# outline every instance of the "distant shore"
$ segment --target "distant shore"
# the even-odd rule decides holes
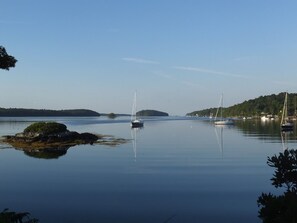
[[[8,109],[4,108],[0,108],[0,117],[52,117],[50,116],[57,117],[57,116],[64,117],[72,117],[76,116],[81,117],[85,116],[92,117],[96,117],[100,116],[100,113],[91,110],[85,109],[77,109],[59,110],[39,109],[34,109],[14,108],[10,108]]]

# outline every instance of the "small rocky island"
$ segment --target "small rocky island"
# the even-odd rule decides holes
[[[165,112],[155,110],[151,110],[147,109],[149,110],[142,110],[137,112],[137,116],[169,116],[169,114]]]
[[[68,149],[73,146],[85,144],[102,144],[112,146],[127,142],[125,139],[119,139],[109,136],[87,133],[80,133],[73,131],[69,131],[65,125],[60,123],[52,122],[36,122],[25,128],[23,132],[8,136],[3,136],[1,140],[3,142],[9,144],[16,149],[24,151],[26,155],[34,156],[40,158],[45,158],[39,156],[46,156],[46,158],[53,158],[57,158],[58,156],[65,155]]]

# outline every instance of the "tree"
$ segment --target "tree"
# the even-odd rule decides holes
[[[279,154],[279,156],[274,155],[273,157],[269,158],[268,159],[267,164],[271,167],[272,167],[276,168],[275,172],[272,179],[271,178],[272,183],[276,188],[284,186],[288,192],[290,192],[297,193],[297,150],[285,150],[284,152]]]
[[[112,119],[116,118],[116,114],[114,113],[109,113],[108,116],[108,118]]]
[[[14,57],[7,54],[6,49],[2,46],[0,46],[0,69],[3,69],[8,70],[12,67],[15,67],[15,64],[17,61]]]
[[[259,207],[261,207],[259,211],[259,217],[262,219],[263,223],[297,223],[297,150],[286,150],[277,156],[275,155],[267,160],[267,164],[271,167],[277,168],[276,169],[272,179],[271,177],[272,184],[277,188],[280,187],[285,187],[286,191],[282,194],[277,196],[270,193],[264,193],[259,197],[257,202]]]
[[[39,220],[35,218],[31,218],[30,213],[28,212],[19,212],[9,211],[8,209],[4,209],[1,213],[0,211],[0,222],[3,223],[38,223],[39,221]]]

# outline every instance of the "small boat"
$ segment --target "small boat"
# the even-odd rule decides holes
[[[223,119],[223,93],[221,96],[220,103],[215,116],[214,123],[216,125],[234,125],[234,120],[230,119]],[[216,122],[217,118],[217,116],[220,109],[220,119],[217,121]]]
[[[288,95],[286,91],[285,97],[282,113],[281,126],[281,130],[284,131],[293,131],[293,127],[294,127],[293,123],[288,120],[287,103],[287,101]]]
[[[234,121],[231,119],[225,119],[227,120],[215,121],[215,125],[234,125]]]
[[[137,114],[136,100],[137,98],[136,99],[137,96],[135,91],[133,106],[132,107],[131,122],[131,128],[142,128],[144,124],[142,120],[138,119],[136,114]]]
[[[143,127],[144,124],[142,120],[136,119],[132,121],[131,122],[131,127],[134,128],[139,128]]]

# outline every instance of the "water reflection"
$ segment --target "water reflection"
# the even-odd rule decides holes
[[[177,222],[191,223],[196,222],[205,222],[209,223],[220,222],[259,222],[257,215],[258,208],[255,201],[262,191],[268,190],[265,178],[272,173],[265,166],[266,157],[273,151],[278,151],[282,144],[274,144],[277,149],[271,149],[271,144],[262,143],[256,139],[243,137],[237,130],[236,126],[230,128],[226,127],[220,128],[199,120],[186,120],[184,121],[147,121],[146,129],[136,130],[130,130],[128,122],[121,124],[95,124],[89,125],[77,123],[70,125],[74,130],[105,133],[131,139],[131,143],[124,144],[117,149],[100,149],[101,146],[91,149],[79,145],[75,151],[69,150],[62,158],[48,162],[41,162],[46,160],[29,159],[24,156],[22,151],[3,151],[0,155],[0,169],[3,177],[0,188],[1,204],[13,206],[14,201],[20,208],[25,207],[32,211],[43,223],[56,222],[166,222],[172,223]],[[34,156],[41,156],[28,151]],[[280,132],[277,133],[280,141]]]
[[[30,157],[42,159],[57,159],[62,156],[66,155],[67,151],[70,147],[69,145],[68,147],[58,148],[51,148],[35,149],[24,149],[24,154]]]
[[[236,126],[239,131],[243,133],[244,136],[248,137],[257,138],[260,140],[272,142],[283,142],[283,138],[282,137],[286,136],[286,141],[296,141],[297,139],[296,134],[296,130],[295,128],[293,132],[287,132],[288,134],[283,135],[281,134],[280,123],[277,121],[262,122],[259,120],[248,120],[244,121],[240,121],[236,122]]]
[[[294,133],[292,132],[281,131],[280,133],[282,146],[283,151],[287,150],[288,148],[289,150],[289,144],[288,142],[291,136],[292,138],[294,137]]]
[[[134,161],[136,161],[137,157],[137,134],[140,130],[141,131],[142,128],[131,128],[131,134],[132,142],[134,157]]]
[[[220,151],[220,152],[222,155],[223,158],[224,143],[223,139],[224,141],[223,134],[224,126],[222,126],[216,125],[215,128],[215,132],[216,138]]]

